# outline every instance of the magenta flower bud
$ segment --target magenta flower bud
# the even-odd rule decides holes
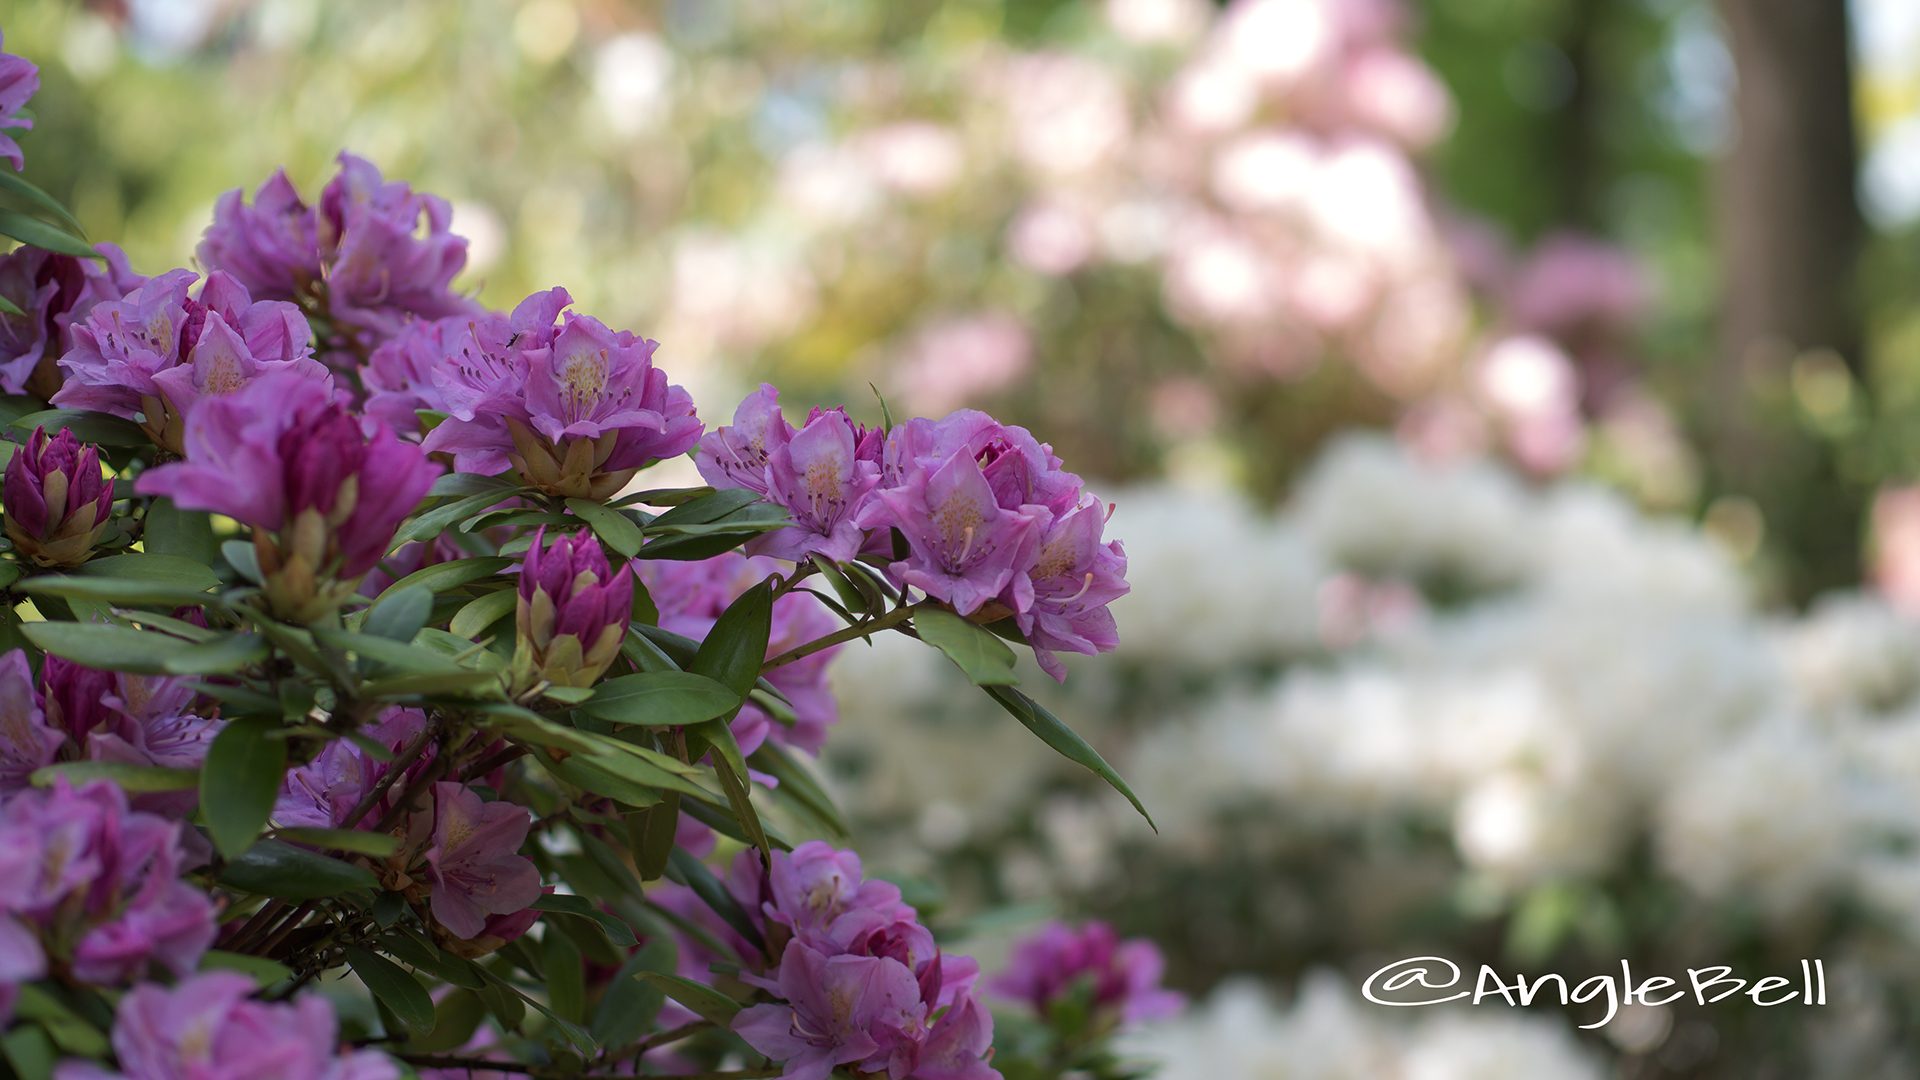
[[[371,439],[322,383],[287,372],[262,376],[231,394],[204,399],[193,411],[186,428],[186,461],[149,470],[137,481],[140,494],[167,495],[182,507],[224,514],[251,526],[270,607],[284,618],[308,623],[334,612],[391,547],[394,531],[424,496],[438,470],[419,449],[376,422]]]
[[[38,66],[21,57],[0,52],[0,160],[9,161],[17,172],[24,168],[24,156],[18,143],[6,133],[9,129],[30,130],[33,126],[32,119],[17,115],[39,87]]]
[[[525,693],[543,684],[583,688],[597,681],[616,658],[630,623],[633,597],[633,578],[626,570],[613,571],[599,542],[586,530],[562,536],[543,549],[544,528],[536,532],[521,568],[517,612],[517,646],[512,671],[513,692]]]
[[[0,508],[4,509],[6,534],[19,552],[39,566],[68,567],[84,563],[104,536],[110,522],[114,486],[103,478],[96,448],[80,443],[67,429],[50,439],[43,428],[36,429],[28,443],[9,460],[0,492]]]
[[[0,313],[0,392],[50,399],[61,387],[64,381],[57,361],[69,346],[70,328],[100,302],[119,299],[146,280],[131,271],[123,252],[111,244],[96,246],[104,261],[96,262],[24,245],[0,258],[0,295],[20,310],[21,314]]]

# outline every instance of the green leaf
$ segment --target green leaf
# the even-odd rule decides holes
[[[12,1018],[13,1024],[29,1021],[39,1024],[56,1045],[69,1053],[85,1057],[102,1057],[108,1052],[109,1044],[105,1033],[56,996],[50,988],[40,985],[28,984],[19,987]]]
[[[443,696],[465,697],[480,695],[500,690],[499,674],[488,671],[461,670],[462,671],[402,675],[370,681],[362,687],[366,695],[375,698],[394,698],[418,695],[426,697]]]
[[[651,935],[646,946],[626,961],[608,984],[594,1012],[590,1029],[595,1038],[610,1047],[630,1045],[646,1034],[664,1003],[665,995],[656,987],[637,978],[640,973],[654,969],[670,969],[675,961],[676,950],[668,935]]]
[[[759,770],[775,777],[780,783],[771,793],[777,801],[789,802],[822,825],[826,838],[844,844],[850,839],[850,830],[834,801],[810,770],[776,742],[768,741],[755,751],[750,760]]]
[[[147,510],[142,531],[142,545],[147,554],[188,559],[203,567],[210,567],[218,556],[218,545],[213,531],[211,516],[204,512],[179,509],[169,498],[155,498]]]
[[[395,538],[396,543],[429,540],[447,531],[465,518],[481,513],[505,499],[507,495],[490,490],[452,500],[422,512],[399,530]]]
[[[588,792],[608,798],[629,807],[644,808],[657,804],[662,797],[658,790],[635,781],[595,759],[582,755],[557,761],[544,754],[532,755],[546,770],[565,782]]]
[[[543,973],[546,979],[548,1001],[554,1011],[564,1019],[577,1023],[585,1021],[586,1005],[585,974],[581,953],[566,935],[561,933],[546,933],[541,943]]]
[[[84,238],[86,232],[75,217],[60,201],[11,170],[0,172],[0,190],[17,197],[29,204],[43,215],[57,218],[61,226],[76,237]]]
[[[483,724],[488,730],[522,744],[560,749],[572,754],[593,754],[603,750],[602,743],[589,733],[565,726],[524,707],[504,702],[493,702],[471,710],[487,718]]]
[[[706,675],[679,671],[658,671],[628,675],[605,681],[596,687],[593,697],[579,707],[578,711],[595,718],[618,724],[645,726],[689,726],[731,713],[741,707],[740,695]]]
[[[721,615],[687,666],[689,671],[707,676],[733,691],[737,699],[744,699],[755,684],[766,655],[770,633],[772,612],[772,586],[763,581],[742,594]]]
[[[434,593],[418,584],[388,589],[381,594],[367,611],[360,626],[361,633],[401,643],[411,642],[431,616],[434,604]]]
[[[264,640],[254,634],[232,633],[194,644],[164,662],[166,670],[173,674],[229,674],[265,660],[271,652]]]
[[[472,990],[482,989],[486,984],[485,978],[472,962],[446,952],[411,930],[383,936],[378,943],[380,947],[395,958],[418,970],[423,971],[451,985]]]
[[[663,875],[675,844],[682,797],[679,792],[668,792],[663,794],[661,803],[642,812],[641,839],[635,854],[636,863],[643,881],[655,881]]]
[[[625,558],[631,558],[638,552],[644,541],[641,528],[624,514],[601,503],[581,498],[566,499],[566,507],[578,518],[589,526],[602,542]]]
[[[97,779],[108,780],[130,793],[158,792],[192,790],[198,782],[198,773],[194,771],[107,761],[80,761],[49,765],[36,770],[30,778],[35,787],[49,787],[57,777],[63,777],[76,787]]]
[[[98,259],[103,258],[80,238],[55,225],[13,210],[0,209],[0,235],[4,235],[45,250],[82,258]]]
[[[415,587],[437,594],[478,581],[498,576],[503,570],[514,565],[514,560],[492,556],[479,556],[432,564],[412,572],[394,582],[380,595],[382,600],[398,590]]]
[[[983,628],[945,609],[923,606],[914,610],[913,625],[921,638],[941,651],[977,686],[1008,686],[1017,684],[1018,676],[1014,670],[1015,656],[1007,644]]]
[[[438,650],[374,634],[327,628],[317,628],[312,631],[314,639],[326,647],[350,654],[362,661],[388,672],[411,674],[435,674],[458,673],[466,670],[459,663]]]
[[[91,577],[103,577],[169,584],[201,591],[216,590],[222,582],[208,565],[190,558],[153,553],[129,553],[90,561],[79,569],[79,573]]]
[[[449,623],[449,630],[457,636],[475,641],[480,640],[488,629],[515,610],[518,598],[517,590],[510,588],[503,588],[483,595],[469,602],[456,612]]]
[[[591,920],[602,928],[611,944],[619,948],[630,948],[637,944],[637,936],[626,923],[580,896],[554,893],[542,895],[532,906],[539,911],[570,914]]]
[[[42,1028],[23,1024],[6,1031],[0,1038],[0,1051],[19,1080],[50,1080],[58,1054],[48,1034]]]
[[[211,744],[201,773],[200,804],[216,849],[230,859],[247,849],[257,838],[273,809],[286,766],[286,742],[274,736],[279,730],[278,723],[246,718],[226,724]]]
[[[488,476],[476,473],[455,472],[441,475],[433,482],[428,497],[463,497],[486,494],[491,494],[500,502],[525,490],[522,485],[506,477],[498,476]]]
[[[344,829],[295,827],[276,830],[273,838],[307,845],[326,850],[337,850],[379,858],[391,855],[400,847],[398,838],[389,833]]]
[[[129,627],[94,623],[38,622],[21,625],[22,632],[34,645],[44,651],[92,668],[154,675],[167,674],[167,662],[186,653],[190,646],[188,642],[159,633],[137,630]]]
[[[110,447],[144,447],[150,445],[150,440],[138,426],[126,420],[106,414],[72,409],[47,409],[16,418],[10,427],[27,433],[44,426],[50,434],[63,429],[71,431],[76,439],[86,443]]]
[[[424,1054],[441,1054],[458,1050],[468,1043],[488,1015],[487,1006],[480,995],[471,990],[456,989],[441,998],[436,1004],[434,1024],[430,1034],[406,1040],[405,1047],[410,1052]]]
[[[33,596],[48,596],[74,600],[86,600],[121,606],[143,605],[169,608],[198,605],[215,598],[203,591],[167,582],[100,576],[96,577],[57,575],[46,575],[28,579],[17,586],[16,591]]]
[[[0,295],[0,314],[12,316],[24,316],[26,313],[12,301],[3,295]]]
[[[285,965],[266,957],[214,949],[206,952],[201,957],[199,969],[203,971],[212,970],[224,970],[235,971],[251,976],[259,987],[265,988],[293,977],[292,971]]]
[[[258,562],[257,554],[251,542],[240,540],[229,540],[221,543],[219,548],[221,556],[243,579],[257,585],[264,583],[264,576]]]
[[[739,1002],[711,987],[676,975],[653,971],[638,972],[638,978],[659,988],[670,998],[719,1028],[728,1029],[734,1017],[742,1009]]]
[[[737,513],[747,507],[764,501],[764,497],[750,490],[736,488],[713,491],[682,503],[653,519],[649,528],[658,528],[715,522]]]
[[[435,1021],[434,1005],[427,991],[414,976],[384,957],[358,946],[349,946],[343,951],[348,964],[372,994],[411,1033],[423,1034],[431,1031]]]
[[[987,686],[985,690],[993,699],[1050,747],[1064,757],[1092,771],[1116,791],[1124,796],[1157,833],[1157,827],[1141,802],[1124,779],[1111,767],[1091,745],[1047,709],[1019,690],[1005,687]]]
[[[219,876],[220,883],[239,890],[280,899],[300,901],[319,899],[357,890],[376,888],[378,879],[367,869],[280,841],[268,839],[260,841],[226,864]]]

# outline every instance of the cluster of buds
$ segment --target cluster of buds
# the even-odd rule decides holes
[[[221,513],[252,526],[254,546],[267,606],[279,617],[303,624],[333,615],[390,548],[395,529],[427,491],[437,470],[416,447],[379,426],[370,440],[357,420],[336,402],[324,383],[292,374],[264,375],[231,394],[202,400],[187,425],[186,461],[150,470],[137,483],[139,493],[171,496],[180,507]]]
[[[586,687],[597,681],[617,657],[632,614],[634,579],[626,570],[613,571],[600,544],[588,530],[556,538],[550,546],[544,544],[544,530],[536,531],[521,568],[516,615],[516,649],[510,672],[510,688],[517,697],[547,686]]]
[[[87,561],[109,528],[114,485],[103,477],[96,447],[81,444],[68,429],[51,438],[40,427],[7,464],[0,500],[4,506],[5,532],[20,554],[41,567],[73,567]]]

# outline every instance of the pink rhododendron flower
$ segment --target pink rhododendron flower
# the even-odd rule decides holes
[[[524,808],[509,802],[484,802],[479,795],[459,784],[442,781],[433,786],[429,845],[426,849],[431,910],[435,919],[457,938],[472,939],[487,929],[489,916],[516,914],[532,905],[541,895],[539,873],[532,862],[517,853],[529,832],[530,820]],[[425,822],[416,820],[415,831]]]
[[[128,1080],[247,1080],[270,1077],[286,1080],[397,1080],[401,1073],[392,1060],[374,1050],[347,1051],[339,1042],[337,1018],[325,998],[306,993],[283,1005],[252,1001],[254,982],[248,975],[217,971],[195,976],[170,989],[147,983],[137,987],[120,1000],[111,1041],[123,1073],[112,1073],[87,1063],[69,1062],[56,1071],[56,1080],[96,1080],[123,1075]]]
[[[788,512],[794,524],[754,539],[747,547],[750,553],[798,561],[816,553],[835,560],[852,560],[865,544],[865,532],[853,519],[879,482],[882,434],[854,424],[843,409],[813,409],[803,427],[795,431],[778,410],[777,389],[765,384],[736,410],[735,426],[714,431],[701,439],[695,461],[703,477],[716,487],[736,487],[756,491]]]
[[[391,547],[395,529],[426,493],[440,468],[428,462],[418,447],[400,440],[386,427],[373,422],[371,439],[320,382],[285,373],[259,378],[233,394],[206,399],[189,418],[185,461],[148,470],[136,482],[140,494],[170,496],[181,507],[225,514],[255,528],[254,544],[270,603],[281,615],[305,622],[332,612]]]
[[[75,567],[88,559],[109,528],[114,495],[112,483],[104,479],[95,446],[81,444],[67,428],[50,439],[44,428],[36,428],[28,443],[9,459],[0,488],[0,509],[5,509],[4,530],[18,551],[39,566]]]
[[[558,288],[529,296],[504,320],[497,316],[476,320],[472,331],[446,342],[454,347],[433,371],[448,417],[429,434],[424,444],[429,451],[452,453],[459,471],[497,474],[511,467],[531,484],[551,494],[607,500],[648,463],[685,453],[699,438],[702,428],[686,390],[672,385],[651,360],[658,342],[611,329],[589,316],[563,311],[572,298]]]
[[[588,529],[564,535],[545,545],[544,528],[536,531],[521,566],[516,614],[517,635],[513,685],[524,691],[543,682],[559,686],[591,686],[618,655],[632,615],[634,578],[624,570],[613,571],[597,538]]]
[[[31,773],[51,763],[67,738],[47,722],[25,650],[16,649],[0,655],[0,796],[28,786]]]
[[[659,611],[659,626],[695,640],[703,639],[726,608],[748,588],[781,568],[771,560],[731,552],[711,559],[688,562],[668,560],[637,560],[632,564]],[[745,754],[750,754],[767,740],[817,754],[840,714],[828,680],[828,669],[840,646],[834,646],[766,673],[766,678],[788,701],[795,717],[791,725],[779,723],[751,701],[742,708],[730,727]],[[767,654],[770,658],[837,630],[841,625],[814,597],[794,591],[775,601]]]
[[[156,444],[176,453],[184,452],[184,418],[201,399],[233,393],[258,378],[275,373],[298,374],[330,388],[328,369],[311,357],[311,333],[305,318],[294,304],[269,300],[255,301],[238,280],[221,272],[210,273],[197,296],[188,294],[198,275],[180,268],[152,278],[122,298],[96,304],[72,331],[73,347],[59,360],[68,381],[52,399],[55,405],[107,413],[139,421]]]
[[[337,828],[367,828],[391,807],[399,794],[392,790],[358,821],[347,820],[356,806],[391,769],[391,762],[376,759],[353,740],[337,739],[327,743],[310,762],[287,770],[272,815],[273,822],[280,827]],[[394,706],[384,710],[377,722],[363,729],[362,734],[396,755],[416,739],[427,721],[421,709]],[[432,762],[435,751],[430,746],[409,768],[408,779]]]
[[[1016,944],[1007,970],[991,984],[996,993],[1024,1003],[1044,1017],[1053,1005],[1081,991],[1090,994],[1089,1004],[1109,1014],[1110,1021],[1127,1023],[1164,1018],[1179,1012],[1185,998],[1159,986],[1165,964],[1157,947],[1145,939],[1121,940],[1110,925],[1094,921],[1077,929],[1055,922]]]
[[[1064,680],[1065,670],[1053,652],[1057,650],[1091,655],[1114,650],[1119,642],[1117,626],[1107,606],[1128,592],[1125,555],[1119,541],[1102,542],[1102,532],[1111,509],[1089,494],[1077,506],[1050,522],[1040,547],[1038,561],[1029,574],[1033,584],[1033,603],[1027,610],[1016,613],[1016,621],[1034,649],[1037,661],[1053,678]]]
[[[62,386],[63,378],[56,360],[70,347],[71,325],[82,320],[97,302],[119,299],[146,280],[131,271],[124,254],[112,244],[96,245],[104,260],[97,262],[24,245],[0,257],[0,295],[16,306],[23,314],[0,313],[0,392],[50,398]]]
[[[39,87],[39,71],[36,65],[22,57],[0,52],[0,158],[9,161],[17,172],[24,168],[24,156],[18,142],[5,132],[12,130],[31,130],[34,124],[31,119],[17,115]]]
[[[196,254],[205,266],[230,273],[260,296],[289,301],[317,294],[335,327],[350,335],[370,335],[375,342],[397,335],[411,318],[434,318],[477,311],[475,304],[451,291],[452,280],[466,264],[466,240],[450,232],[451,209],[444,199],[414,192],[406,183],[385,181],[374,164],[343,152],[338,173],[322,191],[317,208],[307,206],[282,170],[260,187],[250,207],[237,189],[222,196]]]
[[[49,789],[23,789],[0,800],[0,848],[16,858],[25,876],[8,882],[0,901],[5,913],[38,931],[43,943],[71,951],[61,957],[79,980],[109,985],[124,983],[158,967],[180,977],[193,970],[215,935],[213,906],[206,895],[179,879],[187,861],[181,846],[182,826],[151,814],[130,810],[121,789],[101,780],[76,790],[61,778]]]
[[[922,1080],[997,1080],[1000,1074],[985,1063],[991,1047],[991,1019],[973,998],[978,966],[965,957],[944,957],[894,885],[863,879],[859,857],[817,841],[774,855],[764,871],[752,851],[741,854],[728,877],[728,888],[779,953],[779,963],[765,976],[746,974],[745,981],[772,992],[782,1000],[742,1011],[733,1029],[757,1050],[785,1064],[785,1078],[817,1078],[844,1064],[857,1074],[877,1073]]]
[[[97,670],[49,654],[42,661],[39,692],[48,725],[63,738],[61,756],[71,760],[88,760],[189,770],[199,767],[223,722],[196,714],[198,697],[189,679]],[[176,819],[188,816],[197,804],[197,791],[139,793],[130,797],[134,808]]]

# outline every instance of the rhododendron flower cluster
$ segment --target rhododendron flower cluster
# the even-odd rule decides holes
[[[751,910],[770,948],[778,948],[778,964],[752,981],[783,999],[742,1011],[733,1026],[753,1047],[786,1064],[787,1080],[823,1080],[838,1066],[912,1080],[997,1080],[999,1073],[986,1063],[992,1040],[992,1018],[973,996],[979,968],[968,958],[944,956],[892,883],[864,880],[859,857],[817,841],[774,856],[765,870],[748,854],[736,862],[731,884],[743,906]]]
[[[1077,994],[1087,994],[1086,1003],[1109,1023],[1163,1019],[1178,1013],[1185,999],[1160,987],[1164,961],[1157,947],[1145,939],[1121,940],[1110,925],[1094,921],[1077,928],[1056,921],[1016,944],[1008,968],[990,984],[995,993],[1023,1002],[1043,1016],[1057,1004]]]
[[[433,323],[413,330],[396,348],[417,351],[437,342],[442,350],[431,366],[432,390],[415,382],[411,388],[425,407],[442,407],[449,415],[424,440],[427,450],[449,453],[460,471],[494,474],[513,468],[525,482],[548,494],[605,499],[618,492],[642,466],[685,452],[699,437],[702,429],[688,394],[651,363],[657,343],[625,331],[614,332],[592,317],[564,311],[572,298],[558,287],[526,298],[507,319],[497,316],[468,323],[464,334]]]
[[[842,410],[815,411],[798,431],[779,412],[776,389],[765,385],[741,404],[731,425],[708,434],[695,457],[703,476],[716,486],[753,490],[786,509],[795,523],[755,542],[762,551],[796,559],[815,554],[843,560],[863,550],[891,552],[895,532],[906,541],[906,555],[887,564],[892,580],[950,605],[959,614],[983,621],[1011,617],[1033,647],[1041,666],[1059,680],[1066,676],[1056,652],[1094,654],[1112,650],[1119,640],[1107,605],[1126,593],[1124,552],[1118,542],[1101,541],[1108,509],[1025,428],[1001,424],[982,412],[963,410],[940,420],[912,419],[884,434],[857,427]]]
[[[24,245],[0,258],[0,296],[19,310],[19,314],[0,309],[0,391],[11,394],[29,393],[47,399],[61,388],[63,377],[56,361],[72,346],[70,328],[101,301],[119,299],[145,281],[132,271],[123,252],[109,243],[95,246],[102,259],[98,262]]]
[[[1124,782],[1058,718],[1020,691],[1005,637],[1025,638],[1057,674],[1053,652],[1112,648],[1105,605],[1124,591],[1124,556],[1103,537],[1106,510],[1029,434],[977,413],[868,429],[837,408],[788,427],[770,386],[709,437],[690,397],[655,364],[656,341],[573,310],[564,288],[534,293],[508,313],[486,311],[454,290],[466,243],[450,232],[448,206],[346,154],[312,207],[284,174],[222,200],[198,250],[206,276],[182,267],[139,278],[108,248],[94,267],[76,235],[0,257],[0,294],[24,313],[0,323],[0,388],[14,395],[0,514],[0,1060],[38,1076],[345,1079],[500,1073],[828,1076],[836,1066],[893,1080],[998,1080],[974,963],[944,952],[895,885],[864,878],[837,807],[811,765],[838,717],[827,670],[845,644],[896,631],[938,648],[1015,719],[1131,798]],[[722,487],[645,487],[640,470],[701,446],[697,463]],[[10,105],[17,65],[0,55],[0,107]],[[52,209],[27,240],[67,227]]]
[[[171,989],[145,983],[124,996],[118,1009],[112,1044],[124,1070],[117,1072],[75,1063],[64,1064],[56,1074],[57,1080],[96,1080],[188,1077],[223,1080],[273,1076],[297,1080],[396,1080],[402,1074],[392,1061],[374,1050],[346,1051],[338,1044],[338,1023],[331,1008],[317,995],[305,994],[286,1004],[275,1005],[250,1000],[254,980],[232,972],[211,972],[188,979]]]
[[[11,953],[0,966],[21,969],[54,963],[83,981],[119,986],[147,974],[165,971],[180,977],[192,971],[215,936],[214,908],[204,893],[178,878],[188,867],[179,824],[129,808],[124,792],[110,783],[96,782],[77,789],[58,779],[51,789],[22,791],[6,796],[0,805],[0,910],[15,925],[0,934],[0,946]]]
[[[237,188],[222,197],[197,253],[201,263],[212,270],[226,271],[263,298],[303,302],[325,316],[345,335],[388,337],[399,332],[411,317],[431,318],[476,312],[476,306],[452,291],[452,281],[466,263],[466,240],[450,232],[451,210],[443,198],[415,193],[406,183],[384,181],[375,165],[350,153],[339,156],[339,172],[322,191],[317,206],[307,206],[282,170],[260,187],[250,206]]]
[[[67,382],[52,398],[53,404],[139,420],[155,444],[175,453],[184,453],[185,415],[203,398],[231,393],[262,376],[275,373],[299,374],[330,386],[328,370],[311,356],[311,331],[296,306],[280,301],[254,301],[243,284],[225,273],[209,274],[197,295],[189,295],[197,274],[177,269],[148,280],[122,298],[96,304],[73,330],[74,346],[60,358]]]

